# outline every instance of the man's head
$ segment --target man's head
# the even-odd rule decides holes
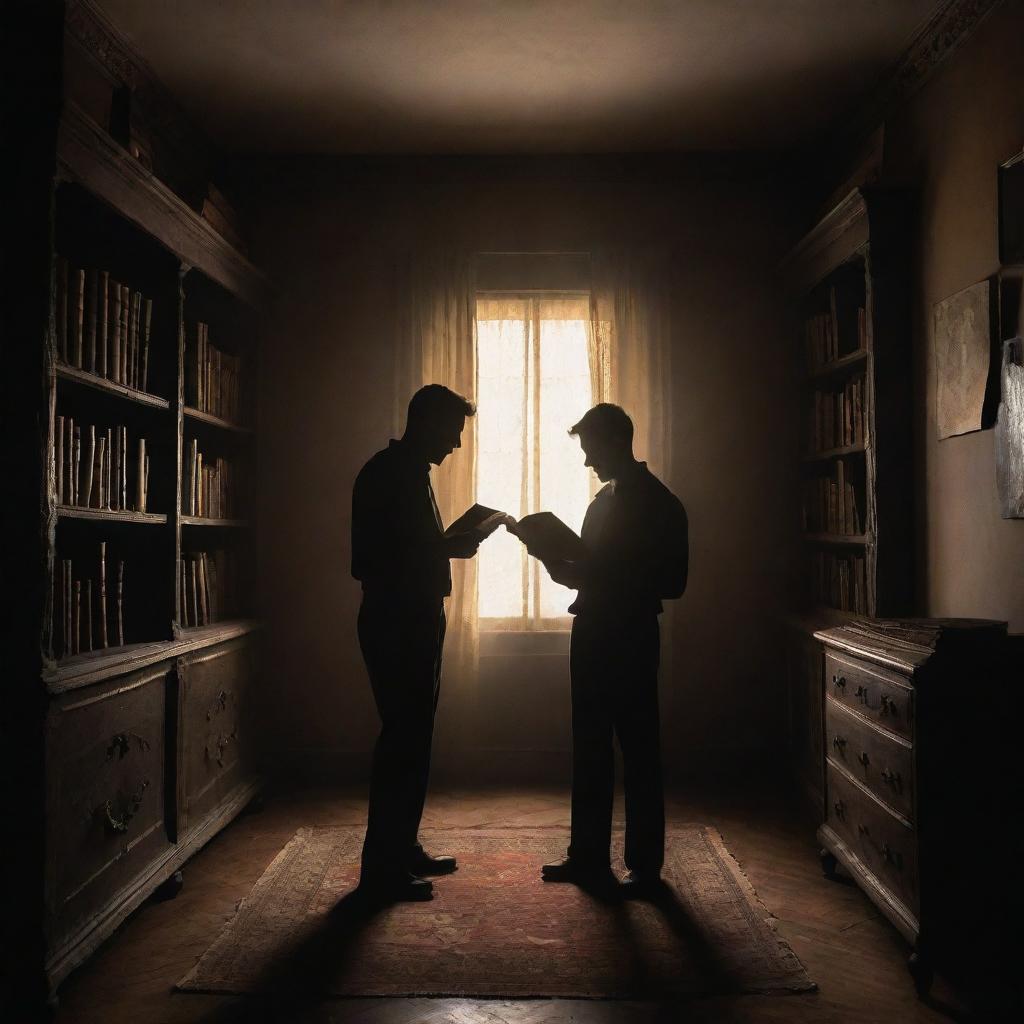
[[[616,478],[620,472],[633,462],[632,442],[633,438],[633,424],[627,413],[619,406],[608,403],[600,403],[589,410],[569,431],[570,436],[577,436],[585,456],[585,466],[591,467],[602,482]]]
[[[471,401],[442,385],[430,384],[419,389],[409,401],[405,438],[416,446],[431,463],[438,465],[455,449],[461,447],[461,437],[466,417],[475,415],[475,406]]]

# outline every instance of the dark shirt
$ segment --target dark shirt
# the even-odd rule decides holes
[[[352,575],[362,582],[364,593],[396,602],[439,599],[452,593],[449,561],[442,548],[443,529],[431,486],[428,462],[415,454],[400,440],[391,440],[387,448],[375,454],[357,475],[353,490],[352,521]]]
[[[668,488],[647,469],[646,463],[637,462],[618,479],[602,488],[588,507],[581,533],[587,554],[581,567],[582,579],[577,598],[569,608],[570,613],[620,618],[641,615],[656,615],[662,611],[662,599],[681,597],[686,587],[688,568],[688,521],[684,507]]]

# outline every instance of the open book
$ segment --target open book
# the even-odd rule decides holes
[[[541,512],[528,515],[517,521],[506,513],[476,504],[449,526],[445,532],[448,535],[465,532],[475,532],[483,539],[503,525],[523,542],[529,553],[543,562],[552,561],[572,561],[581,558],[584,552],[582,540],[575,532],[551,512]]]

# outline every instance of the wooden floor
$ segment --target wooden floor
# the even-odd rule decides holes
[[[826,881],[819,870],[813,822],[771,791],[741,798],[705,793],[681,793],[669,800],[669,821],[710,823],[718,827],[790,944],[820,988],[817,994],[692,999],[672,1006],[597,1000],[334,999],[298,1013],[294,1008],[270,1006],[266,1000],[178,993],[172,988],[202,954],[269,863],[298,827],[359,823],[365,821],[365,795],[361,790],[284,792],[269,796],[263,811],[245,814],[186,865],[184,888],[174,901],[146,903],[95,956],[61,985],[57,1024],[133,1024],[270,1020],[394,1024],[452,1021],[461,1024],[556,1022],[624,1024],[667,1020],[749,1022],[941,1021],[965,1018],[949,989],[938,981],[929,1006],[917,1000],[905,968],[906,945],[855,887]],[[423,824],[439,826],[534,825],[567,824],[567,793],[543,788],[460,790],[449,788],[432,794]]]

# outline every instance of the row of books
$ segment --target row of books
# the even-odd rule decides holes
[[[855,350],[865,350],[867,346],[866,331],[866,314],[863,306],[857,306],[856,338],[850,336],[853,312],[848,303],[841,302],[839,291],[835,285],[829,288],[829,311],[809,316],[804,323],[804,348],[806,363],[810,370],[824,366]],[[844,315],[850,317],[850,324],[845,326],[841,319]]]
[[[809,453],[814,454],[840,447],[859,446],[865,444],[865,427],[864,404],[865,378],[861,375],[846,381],[841,391],[816,390],[809,406],[807,434]]]
[[[849,480],[846,464],[842,458],[834,462],[834,477],[816,477],[803,482],[801,509],[803,530],[810,532],[823,532],[842,535],[858,535],[863,532],[860,510],[855,485]]]
[[[813,597],[816,602],[837,609],[864,615],[869,614],[867,603],[866,565],[864,555],[817,552],[814,556],[812,583],[814,590]]]
[[[66,259],[57,257],[57,342],[60,358],[67,364],[137,390],[147,391],[150,334],[152,321],[152,300],[111,278],[106,270],[70,268]]]
[[[220,456],[211,461],[198,450],[198,441],[192,438],[185,469],[185,479],[182,494],[182,514],[220,519],[236,518],[239,510],[239,482],[236,465]]]
[[[56,657],[65,657],[124,644],[124,596],[125,562],[119,559],[108,573],[106,542],[100,542],[98,566],[95,577],[76,578],[72,559],[62,559],[59,564],[59,572],[54,574],[54,593],[51,605],[52,616],[50,633]],[[110,578],[110,598],[108,601],[108,574]]]
[[[134,454],[130,449],[127,428],[122,425],[104,429],[93,425],[78,425],[71,416],[57,415],[55,424],[54,441],[51,455],[56,483],[56,496],[58,505],[110,510],[147,512],[150,461],[145,438],[137,438]]]
[[[207,324],[200,322],[196,324],[194,345],[189,347],[186,384],[187,388],[186,403],[199,410],[237,423],[241,418],[240,398],[241,392],[241,358],[224,353],[209,341],[209,329]]]
[[[179,562],[179,582],[181,593],[181,614],[184,626],[204,626],[233,615],[237,607],[237,563],[231,552],[220,549],[210,552],[205,551],[188,553]]]

